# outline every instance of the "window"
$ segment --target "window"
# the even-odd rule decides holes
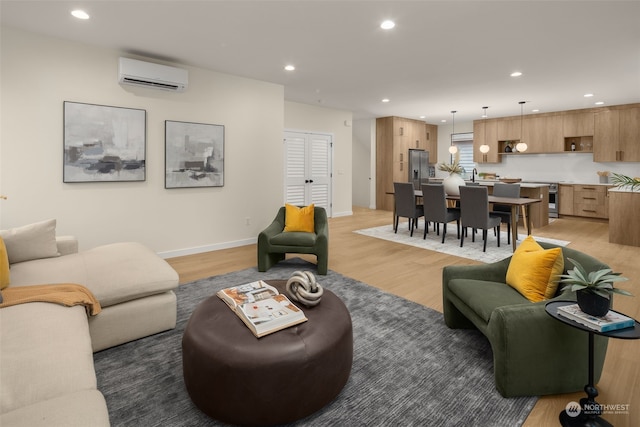
[[[459,151],[460,155],[460,166],[464,169],[463,176],[466,174],[471,174],[473,169],[475,165],[473,158],[473,133],[460,133],[452,135],[452,145],[457,147]],[[453,155],[451,155],[451,163],[453,163]]]

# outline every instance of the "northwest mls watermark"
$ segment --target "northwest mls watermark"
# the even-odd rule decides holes
[[[582,407],[579,402],[571,401],[565,406],[565,411],[569,417],[578,417],[581,413],[587,415],[597,415],[618,414],[629,415],[630,404],[618,404],[620,403],[613,404],[585,403]]]

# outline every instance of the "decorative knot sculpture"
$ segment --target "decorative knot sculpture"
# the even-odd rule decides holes
[[[317,283],[314,275],[308,271],[296,271],[288,280],[286,284],[286,293],[289,298],[306,306],[311,307],[319,304],[323,293],[323,288]]]

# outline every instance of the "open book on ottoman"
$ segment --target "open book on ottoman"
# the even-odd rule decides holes
[[[279,293],[276,288],[261,280],[238,286],[222,289],[217,294],[236,314],[243,321],[257,338],[289,327],[307,321],[306,315],[284,295]]]

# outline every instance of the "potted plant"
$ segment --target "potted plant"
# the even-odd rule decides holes
[[[630,191],[640,190],[640,178],[637,177],[633,178],[622,174],[613,173],[612,182],[616,187],[621,188],[629,188]]]
[[[442,171],[449,172],[449,176],[443,180],[443,184],[445,189],[446,194],[451,195],[460,195],[458,186],[465,185],[465,181],[460,174],[464,172],[464,168],[459,164],[460,158],[459,150],[454,154],[454,159],[451,164],[443,163],[438,164],[438,169]]]
[[[569,261],[574,264],[574,268],[568,271],[566,275],[561,275],[561,283],[566,285],[563,290],[568,288],[576,293],[578,305],[583,312],[598,317],[602,317],[609,311],[610,305],[610,300],[613,293],[630,296],[633,296],[629,291],[613,287],[613,283],[628,280],[628,278],[620,276],[621,273],[614,273],[610,268],[589,272],[587,273],[583,266],[573,259],[568,258]]]

